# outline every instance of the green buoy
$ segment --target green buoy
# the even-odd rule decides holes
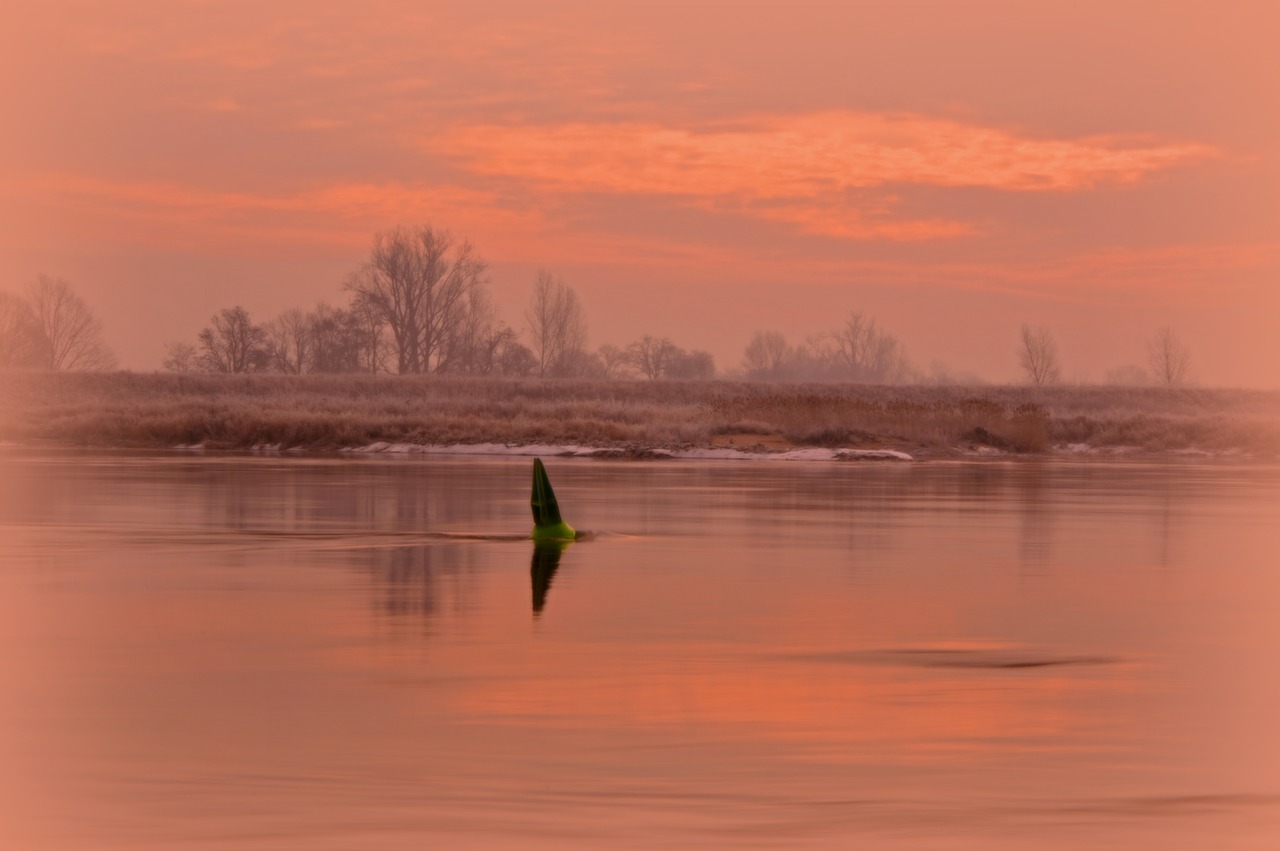
[[[533,464],[533,474],[531,504],[535,525],[531,535],[532,539],[536,541],[552,540],[571,541],[577,537],[576,531],[562,520],[558,504],[544,466],[540,459],[535,458]]]

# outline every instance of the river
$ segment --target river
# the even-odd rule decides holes
[[[1272,849],[1280,846],[1280,470],[1204,462],[630,462],[545,458],[566,520],[592,535],[559,549],[529,542],[529,459],[260,457],[7,449],[0,454],[0,847],[17,849],[824,848],[947,849]]]

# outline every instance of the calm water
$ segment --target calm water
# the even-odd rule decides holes
[[[547,460],[567,520],[599,534],[557,552],[527,542],[529,460],[321,460],[8,452],[0,459],[0,847],[20,849],[749,848],[1280,848],[1280,477],[1275,469],[1185,464],[932,463],[928,464],[632,463]]]

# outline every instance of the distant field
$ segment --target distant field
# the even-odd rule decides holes
[[[970,387],[754,384],[736,382],[538,381],[372,376],[85,374],[0,372],[0,441],[88,446],[154,448],[201,444],[208,448],[243,449],[265,444],[320,450],[362,446],[379,441],[427,444],[552,442],[632,449],[733,445],[743,447],[817,446],[900,449],[926,458],[985,448],[1017,453],[1043,453],[1078,443],[1105,450],[1123,447],[1159,453],[1187,450],[1238,451],[1273,457],[1280,451],[1280,393],[1236,390],[1091,387]]]

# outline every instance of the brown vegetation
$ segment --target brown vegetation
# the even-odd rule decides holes
[[[0,372],[0,440],[119,447],[167,447],[196,444],[232,449],[268,444],[315,449],[334,449],[383,441],[427,444],[556,442],[606,447],[670,447],[723,445],[729,436],[767,436],[767,444],[901,449],[926,458],[984,446],[1015,453],[1037,453],[1078,442],[1101,448],[1127,447],[1158,452],[1193,449],[1274,455],[1280,445],[1280,392],[1094,387],[1043,388],[761,384],[711,381],[549,381],[406,376],[87,374]]]

